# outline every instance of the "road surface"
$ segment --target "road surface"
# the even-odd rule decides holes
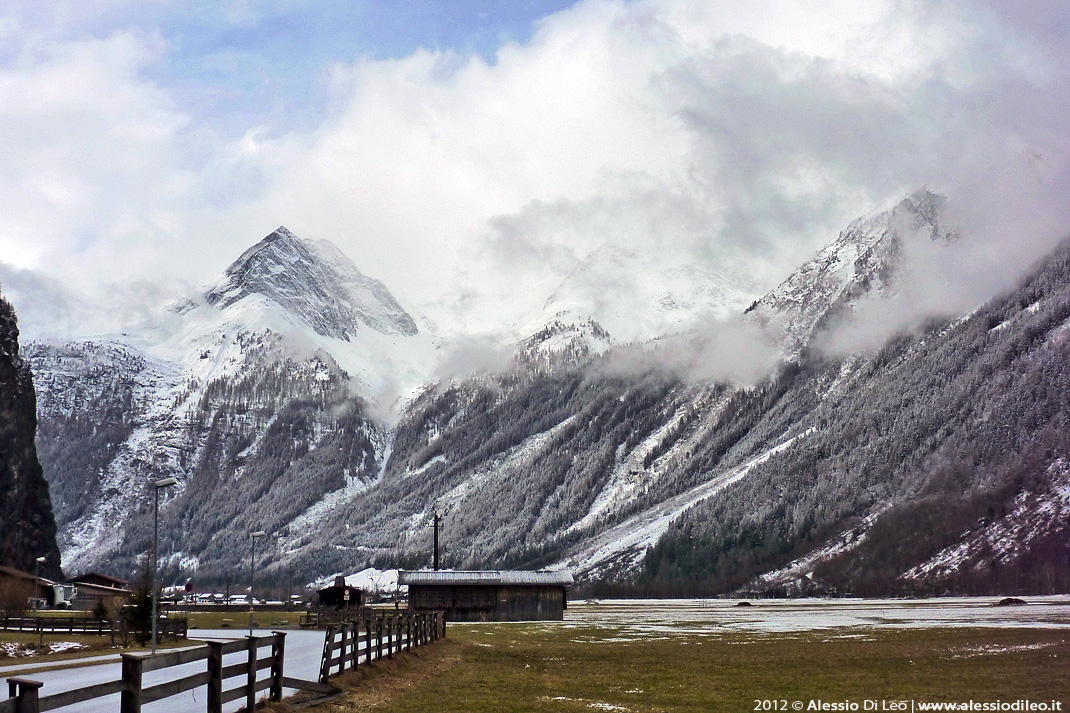
[[[24,677],[45,683],[40,692],[41,697],[64,691],[117,680],[121,677],[121,665],[118,661],[105,664],[37,673],[25,674]],[[318,677],[324,639],[324,631],[287,631],[285,651],[284,676],[315,681]],[[203,713],[206,708],[207,686],[201,687],[143,706],[144,713]],[[147,687],[202,672],[206,669],[206,661],[195,662],[144,674],[143,686]],[[67,713],[114,713],[119,712],[119,693],[55,710]],[[189,639],[214,640],[232,640],[243,636],[232,630],[189,630]],[[224,666],[249,660],[247,652],[242,651],[224,656]],[[224,711],[235,711],[244,707],[244,698],[224,705]],[[225,688],[234,688],[240,679],[234,678],[224,682]],[[253,630],[256,636],[267,636],[273,632],[267,630]],[[260,679],[268,678],[270,671],[265,669],[260,672]],[[295,691],[287,689],[283,695],[290,695]]]

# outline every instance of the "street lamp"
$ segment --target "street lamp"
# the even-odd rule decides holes
[[[250,605],[249,622],[249,636],[253,636],[253,618],[255,575],[255,543],[257,538],[266,536],[266,532],[262,531],[250,532],[251,545],[250,589],[249,592]]]
[[[152,552],[151,571],[152,601],[152,612],[151,637],[152,655],[156,655],[158,622],[157,618],[158,598],[156,582],[156,574],[158,554],[158,525],[159,493],[162,488],[169,487],[177,484],[177,479],[172,477],[154,481],[154,535]]]
[[[35,580],[35,584],[33,592],[34,608],[35,617],[38,609],[38,604],[40,589],[40,574],[39,576],[40,565],[46,561],[46,557],[42,556],[36,558]]]

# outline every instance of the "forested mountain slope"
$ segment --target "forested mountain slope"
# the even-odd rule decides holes
[[[1018,289],[953,322],[937,322],[893,340],[873,356],[837,361],[806,353],[789,379],[823,397],[798,425],[813,430],[795,446],[752,470],[748,476],[685,514],[645,559],[644,582],[685,583],[692,589],[730,590],[829,543],[826,555],[751,584],[758,589],[779,586],[805,573],[841,590],[859,593],[920,592],[1065,591],[1070,584],[1067,573],[1070,512],[1067,471],[1070,449],[1070,247],[1063,245]]]
[[[166,577],[221,581],[247,558],[248,532],[262,529],[274,535],[257,552],[267,571],[302,581],[366,566],[421,566],[430,563],[433,513],[443,512],[443,562],[452,567],[569,567],[585,583],[603,581],[654,594],[706,594],[741,589],[873,593],[1065,588],[1070,490],[1066,436],[1070,248],[1062,246],[1022,286],[959,319],[927,322],[872,353],[835,357],[816,352],[813,337],[851,317],[860,300],[894,299],[911,240],[941,246],[955,237],[941,227],[939,197],[924,191],[855,223],[749,312],[788,358],[751,386],[715,381],[686,366],[711,355],[700,332],[619,347],[596,320],[554,321],[517,345],[514,362],[503,373],[428,383],[389,420],[372,400],[393,367],[415,368],[433,346],[379,283],[365,280],[338,255],[280,230],[243,255],[205,294],[173,308],[180,327],[158,348],[118,341],[40,345],[31,352],[41,390],[42,458],[55,491],[66,561],[127,574],[146,550],[151,522],[150,481],[175,474],[181,485],[163,501],[161,528]]]

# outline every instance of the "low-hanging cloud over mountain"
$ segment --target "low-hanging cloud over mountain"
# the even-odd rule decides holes
[[[604,243],[644,251],[674,251],[706,266],[745,265],[755,281],[770,288],[857,215],[925,185],[948,195],[952,218],[979,264],[999,264],[997,273],[966,281],[995,290],[1067,230],[1069,121],[1065,4],[992,2],[758,3],[587,0],[540,19],[529,38],[502,42],[496,53],[434,47],[387,58],[341,52],[315,72],[319,108],[292,122],[250,120],[239,130],[189,100],[169,66],[178,56],[179,38],[143,8],[136,21],[124,2],[70,16],[65,25],[17,3],[0,22],[8,50],[0,60],[0,131],[10,136],[0,189],[9,200],[0,223],[0,251],[11,264],[41,269],[83,291],[110,281],[168,275],[197,283],[216,273],[254,237],[283,222],[307,238],[329,238],[366,271],[388,284],[404,304],[424,307],[442,328],[511,324],[534,309],[577,264]],[[252,33],[271,31],[271,12],[216,17]]]

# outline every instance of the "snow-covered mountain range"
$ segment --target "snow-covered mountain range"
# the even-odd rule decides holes
[[[1003,580],[976,566],[982,542],[1006,542],[1006,566],[1028,582],[1043,580],[1042,568],[1064,525],[1039,523],[1062,501],[1061,479],[1042,475],[1070,457],[1063,444],[1050,445],[1034,466],[1021,460],[1070,409],[1062,403],[1059,365],[1068,347],[1060,330],[1070,292],[1066,252],[1055,255],[1023,288],[960,319],[901,334],[878,353],[835,357],[807,349],[818,335],[853,315],[864,301],[898,299],[898,280],[918,240],[941,247],[956,237],[941,226],[942,197],[923,191],[856,221],[772,292],[761,297],[745,278],[609,248],[597,251],[548,297],[542,310],[514,328],[514,362],[500,374],[436,380],[442,345],[379,284],[328,244],[305,242],[282,227],[249,249],[205,289],[173,304],[149,329],[110,339],[36,342],[27,349],[39,393],[39,450],[52,490],[65,567],[130,573],[147,547],[150,481],[173,474],[181,485],[166,495],[161,516],[168,576],[220,579],[240,560],[250,530],[276,534],[264,556],[269,571],[295,570],[306,582],[336,572],[418,565],[429,558],[431,514],[446,511],[443,540],[447,565],[468,567],[569,567],[584,581],[627,582],[655,593],[787,587],[806,574],[841,589],[890,591]],[[743,312],[781,363],[749,386],[658,367],[658,349],[687,350],[694,331]],[[911,516],[924,518],[938,506],[946,525],[927,529],[923,546],[909,536]],[[987,414],[998,408],[1010,414],[1003,431],[991,432]],[[1012,512],[1036,525],[1022,530],[1000,520]]]
[[[905,198],[889,210],[879,210],[855,220],[813,258],[802,265],[783,282],[747,309],[749,318],[770,330],[783,345],[787,355],[793,356],[810,343],[816,332],[828,327],[838,319],[845,319],[865,302],[875,300],[895,300],[899,295],[898,284],[904,268],[905,251],[918,242],[949,243],[955,234],[941,226],[941,209],[946,199],[927,190],[922,190]]]

